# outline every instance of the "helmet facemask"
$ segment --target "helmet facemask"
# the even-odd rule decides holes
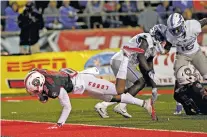
[[[184,21],[182,21],[181,25],[175,28],[169,28],[170,33],[174,36],[179,37],[185,36],[183,35],[186,33],[186,29]]]

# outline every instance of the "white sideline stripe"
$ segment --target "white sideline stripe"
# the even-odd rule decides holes
[[[141,128],[125,127],[120,127],[110,126],[96,125],[80,124],[67,123],[63,125],[73,125],[84,126],[99,127],[103,127],[116,128],[121,129],[119,128],[128,129],[139,130],[154,131],[162,131],[160,132],[164,131],[165,133],[165,131],[169,132],[173,132],[186,133],[191,133],[202,134],[206,134],[207,136],[207,133],[205,132],[195,132],[191,131],[175,130],[171,130],[155,129],[147,129]],[[4,119],[0,119],[2,121],[7,121],[26,122],[34,123],[38,123],[45,124],[43,123],[48,124],[55,124],[57,123],[49,122],[44,122],[34,121],[18,120],[12,120]]]
[[[21,100],[4,100],[7,102],[24,102]]]

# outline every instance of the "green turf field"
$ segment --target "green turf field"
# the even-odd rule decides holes
[[[83,98],[71,99],[72,107],[72,111],[66,123],[78,123],[82,124],[103,125],[115,126],[132,127],[142,128],[159,129],[170,129],[177,130],[198,131],[207,132],[206,124],[207,122],[207,116],[190,116],[182,115],[176,116],[172,114],[175,108],[175,103],[173,100],[172,95],[160,95],[158,100],[156,104],[156,110],[159,120],[160,121],[155,122],[151,121],[151,119],[147,112],[142,108],[132,105],[128,105],[128,113],[132,114],[133,118],[127,119],[119,115],[112,111],[113,107],[112,106],[108,108],[108,112],[111,118],[105,119],[100,118],[98,114],[94,110],[94,105],[100,100],[89,98]],[[61,108],[57,99],[55,100],[50,99],[48,103],[43,104],[38,101],[33,101],[11,102],[1,102],[2,108],[2,116],[1,114],[2,119],[12,119],[23,120],[36,121],[53,122],[57,122],[60,114]],[[140,96],[140,98],[147,98],[147,96]]]

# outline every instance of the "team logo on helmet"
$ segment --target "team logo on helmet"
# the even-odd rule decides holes
[[[36,78],[32,81],[32,85],[36,86],[40,86],[40,80],[37,78]]]
[[[184,71],[185,74],[189,76],[193,75],[192,74],[192,72],[190,68],[185,68]]]

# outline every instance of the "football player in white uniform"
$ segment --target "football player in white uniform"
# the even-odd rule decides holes
[[[189,62],[198,70],[205,80],[207,80],[207,68],[206,70],[207,63],[207,59],[200,49],[200,46],[197,41],[197,36],[201,33],[202,29],[207,23],[207,18],[205,18],[201,20],[187,20],[185,21],[181,14],[176,13],[172,13],[169,17],[167,21],[166,38],[172,45],[169,45],[171,44],[165,46],[165,53],[169,53],[171,46],[175,46],[177,50],[175,63],[174,64],[174,73],[176,74],[179,68],[184,65],[188,65],[190,63]],[[176,79],[175,86],[175,91],[179,86],[179,85],[177,81]]]
[[[119,102],[133,104],[140,106],[146,109],[150,115],[153,115],[153,108],[151,104],[151,99],[146,100],[142,100],[137,98],[134,98],[131,94],[127,93],[119,94],[117,93],[116,88],[114,84],[106,80],[95,77],[96,74],[100,74],[97,68],[92,68],[85,70],[81,72],[77,72],[71,69],[64,68],[59,71],[53,71],[41,69],[34,69],[28,73],[25,79],[25,86],[26,90],[30,95],[37,96],[42,103],[46,103],[48,100],[48,98],[54,98],[52,99],[58,98],[63,108],[62,112],[59,119],[57,123],[53,128],[57,128],[62,126],[66,121],[72,109],[69,97],[67,93],[72,92],[75,94],[82,94],[86,90],[91,96],[105,101],[112,102]]]
[[[152,102],[154,102],[157,98],[157,89],[156,84],[159,80],[156,76],[154,71],[153,68],[153,58],[157,53],[158,52],[164,52],[164,46],[160,44],[165,44],[165,40],[164,33],[160,27],[167,27],[162,25],[158,26],[156,24],[150,31],[150,33],[142,33],[135,36],[131,39],[130,38],[129,42],[124,44],[124,46],[127,46],[131,48],[137,48],[137,47],[145,50],[145,52],[143,53],[132,53],[129,57],[129,62],[127,67],[126,65],[125,72],[128,73],[124,75],[127,76],[121,79],[126,79],[126,90],[129,93],[133,96],[136,96],[138,92],[142,90],[145,86],[146,82],[143,76],[148,77],[150,77],[146,79],[151,82],[150,83],[152,87]],[[114,55],[111,60],[111,67],[116,77],[120,77],[119,76],[118,70],[119,70],[124,56],[123,53],[123,48],[122,50]],[[95,109],[99,114],[102,118],[108,118],[107,107],[116,103],[117,102],[103,102],[95,104]],[[114,111],[122,115],[127,118],[131,118],[132,116],[127,112],[126,105],[125,103],[120,103],[114,107]],[[140,66],[140,70],[142,68],[144,74],[141,73],[137,67]],[[122,88],[125,88],[123,85],[122,85]]]
[[[207,63],[207,59],[200,49],[200,46],[197,41],[197,37],[202,30],[202,27],[206,25],[207,23],[207,18],[198,21],[196,20],[189,20],[185,21],[181,14],[176,13],[172,13],[169,17],[167,21],[167,25],[166,36],[167,40],[173,45],[171,46],[176,46],[177,51],[176,58],[174,65],[174,68],[175,74],[179,68],[184,65],[188,65],[190,61],[199,72],[200,72],[204,79],[207,79],[207,68],[206,70]],[[165,51],[169,51],[171,47],[164,47],[168,50]]]

